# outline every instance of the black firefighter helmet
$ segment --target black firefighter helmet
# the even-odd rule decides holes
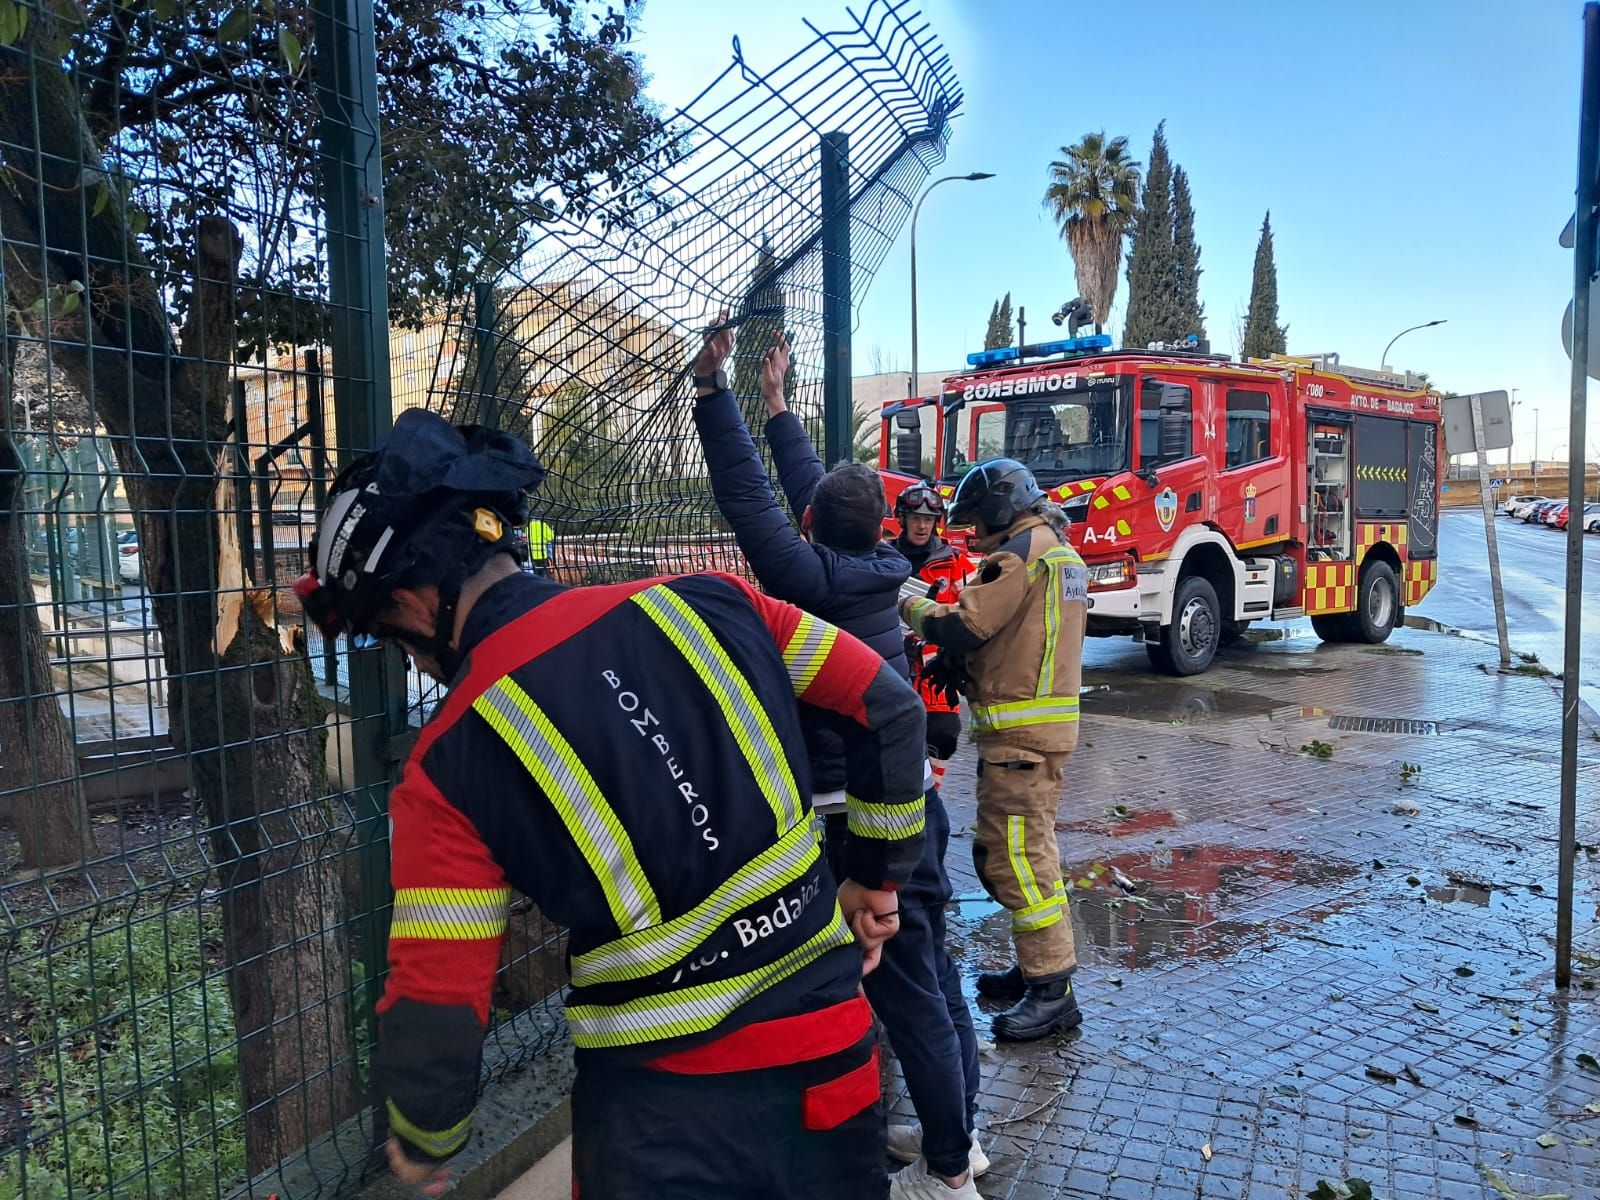
[[[999,531],[1008,527],[1026,513],[1034,510],[1046,496],[1027,467],[1015,459],[995,458],[974,464],[960,480],[950,504],[949,523],[956,526],[969,526],[980,520],[989,531]]]
[[[381,447],[349,464],[334,481],[311,548],[310,570],[294,584],[307,614],[326,635],[376,635],[375,623],[396,587],[438,587],[440,602],[434,640],[427,648],[439,655],[453,638],[456,606],[462,583],[498,553],[515,554],[514,532],[526,521],[530,497],[546,474],[524,442],[511,434],[476,426],[454,426],[438,415],[422,409],[403,410]]]

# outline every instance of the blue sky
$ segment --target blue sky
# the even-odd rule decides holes
[[[1136,158],[1146,160],[1155,123],[1165,118],[1170,151],[1191,177],[1204,273],[1200,287],[1213,348],[1233,352],[1236,317],[1248,300],[1253,255],[1264,211],[1272,210],[1282,320],[1288,324],[1290,352],[1339,351],[1346,363],[1376,367],[1388,338],[1407,326],[1442,317],[1448,324],[1410,334],[1395,347],[1390,366],[1425,371],[1449,390],[1517,389],[1517,458],[1530,457],[1537,419],[1541,458],[1566,456],[1570,365],[1559,340],[1559,319],[1571,294],[1572,259],[1555,241],[1572,210],[1582,29],[1580,0],[1348,0],[1344,3],[1132,0],[1095,6],[1038,0],[928,0],[921,7],[951,55],[967,96],[943,173],[996,172],[989,182],[948,184],[924,206],[918,232],[921,369],[952,368],[980,344],[990,304],[1008,289],[1043,339],[1051,310],[1077,292],[1065,245],[1040,208],[1048,161],[1088,130],[1127,135]],[[755,65],[776,63],[809,37],[800,20],[837,28],[844,6],[835,0],[767,0],[745,6],[710,0],[649,0],[636,42],[658,101],[673,108],[692,97],[727,60],[733,33]],[[909,365],[907,245],[903,234],[861,307],[854,345],[858,374],[877,357],[894,369]],[[1600,406],[1591,402],[1587,452],[1600,459]],[[1111,331],[1121,336],[1122,281]]]

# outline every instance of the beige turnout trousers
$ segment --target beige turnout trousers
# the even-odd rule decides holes
[[[1076,965],[1075,948],[1055,829],[1067,753],[1040,753],[1012,746],[987,744],[980,746],[977,788],[978,817],[973,852],[977,872],[987,891],[1011,912],[1013,937],[1022,974],[1032,981],[1064,975]]]

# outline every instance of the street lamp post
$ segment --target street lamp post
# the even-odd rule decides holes
[[[918,390],[918,335],[917,290],[916,227],[922,203],[933,189],[943,183],[953,181],[979,181],[995,177],[992,173],[975,172],[967,174],[943,177],[934,181],[926,188],[914,207],[910,238],[911,337],[911,372],[908,387],[908,398],[916,398]]]
[[[1446,319],[1439,319],[1410,327],[1401,331],[1392,338],[1384,350],[1379,370],[1386,370],[1387,356],[1394,343],[1407,333],[1420,329],[1428,328],[1446,323]]]

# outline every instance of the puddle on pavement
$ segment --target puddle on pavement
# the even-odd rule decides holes
[[[1452,885],[1448,886],[1429,886],[1424,889],[1429,898],[1442,903],[1462,903],[1501,911],[1508,910],[1511,906],[1505,894],[1499,890],[1467,885]]]
[[[1112,871],[1102,871],[1087,888],[1075,887],[1069,892],[1080,961],[1093,961],[1109,969],[1138,969],[1180,962],[1225,959],[1247,948],[1266,946],[1283,930],[1282,919],[1256,912],[1262,901],[1273,915],[1285,910],[1274,894],[1291,887],[1311,893],[1293,908],[1297,922],[1319,922],[1358,898],[1342,885],[1359,871],[1354,864],[1298,851],[1191,844],[1136,852],[1099,860],[1134,883],[1136,890],[1130,897],[1111,884]],[[1012,954],[1008,914],[981,892],[960,897],[948,921],[950,947],[969,972],[1010,963]],[[1088,879],[1093,862],[1073,865],[1068,881]]]
[[[1284,706],[1268,697],[1246,691],[1227,690],[1160,679],[1131,678],[1118,675],[1113,682],[1095,682],[1081,692],[1081,708],[1089,714],[1117,716],[1160,723],[1192,723],[1242,716],[1262,716]]]

